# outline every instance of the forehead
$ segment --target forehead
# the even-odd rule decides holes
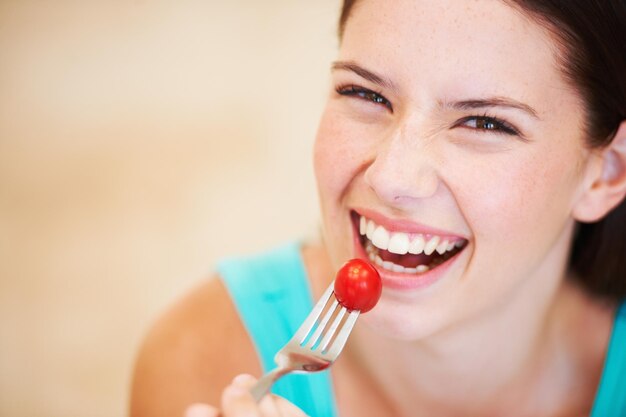
[[[552,91],[554,100],[559,100],[559,92],[570,89],[556,62],[557,44],[546,29],[518,10],[499,0],[362,0],[355,6],[347,23],[341,47],[341,59],[353,60],[382,72],[406,88],[415,88],[423,92],[426,86],[444,93],[485,94],[506,94],[521,99],[536,101],[545,100],[545,92]]]

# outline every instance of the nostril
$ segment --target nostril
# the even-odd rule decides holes
[[[402,204],[407,203],[414,199],[414,198],[406,196],[397,196],[395,197],[394,197],[393,201],[398,204]]]
[[[438,189],[440,181],[436,171],[429,164],[423,163],[407,163],[407,161],[393,161],[388,157],[379,157],[368,168],[364,175],[365,182],[375,193],[381,200],[390,205],[405,205],[410,204],[419,199],[423,199],[435,195]]]

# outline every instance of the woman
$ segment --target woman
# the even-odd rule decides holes
[[[332,88],[317,135],[314,157],[324,228],[324,244],[290,248],[247,261],[231,261],[220,266],[220,275],[169,312],[150,334],[137,363],[131,413],[138,416],[181,415],[188,404],[199,402],[222,408],[224,416],[303,415],[286,401],[267,399],[257,408],[246,389],[255,379],[238,373],[262,374],[255,348],[265,358],[274,328],[255,332],[255,319],[278,324],[280,317],[300,321],[279,305],[272,314],[273,297],[255,300],[266,277],[287,271],[284,286],[272,293],[294,298],[292,289],[307,280],[316,299],[333,278],[333,271],[349,258],[365,256],[377,264],[385,286],[378,307],[361,317],[341,357],[327,374],[299,377],[278,390],[312,415],[375,416],[583,416],[620,416],[626,406],[613,391],[626,381],[626,335],[619,332],[626,320],[622,299],[626,296],[625,234],[626,154],[626,3],[622,0],[501,1],[417,0],[345,0],[340,21],[341,48],[332,69]],[[199,405],[189,409],[188,415],[217,415],[217,408]]]

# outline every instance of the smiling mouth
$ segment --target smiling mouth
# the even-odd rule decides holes
[[[399,231],[389,231],[382,226],[377,224],[372,220],[353,212],[353,219],[357,226],[359,234],[359,240],[370,261],[385,270],[399,273],[419,275],[436,268],[461,252],[467,244],[467,240],[461,237],[445,236],[433,234],[410,233]]]

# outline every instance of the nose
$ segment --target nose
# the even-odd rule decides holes
[[[365,171],[364,178],[366,183],[382,201],[391,206],[402,208],[434,195],[439,187],[439,178],[436,167],[436,155],[435,142],[436,138],[423,136],[418,133],[411,133],[405,126],[396,130],[394,134],[379,143],[380,146],[373,161]]]

